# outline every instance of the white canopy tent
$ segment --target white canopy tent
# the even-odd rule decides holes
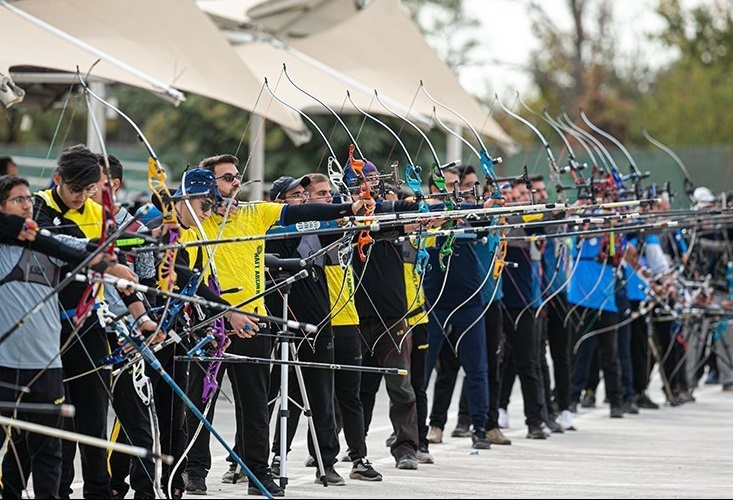
[[[259,33],[251,43],[235,43],[238,53],[254,73],[266,75],[272,80],[278,78],[285,63],[291,76],[332,108],[346,112],[356,112],[349,106],[343,107],[347,89],[358,106],[379,114],[379,105],[374,106],[373,91],[377,90],[380,96],[391,108],[423,123],[432,115],[434,104],[419,90],[420,80],[435,99],[458,112],[483,135],[507,150],[514,149],[514,142],[504,131],[461,86],[449,67],[440,60],[414,24],[394,0],[373,0],[360,10],[352,0],[200,0],[196,3],[223,27],[244,27],[251,33]],[[286,101],[301,109],[318,110],[319,106],[310,98],[284,85],[280,87]],[[438,107],[436,112],[445,123],[464,126],[461,120]]]
[[[109,0],[17,0],[12,5],[155,79],[180,89],[212,98],[257,113],[264,113],[265,105],[260,99],[263,85],[262,79],[247,68],[218,31],[214,23],[191,2],[176,0],[129,0],[121,1]],[[6,9],[0,9],[0,41],[4,47],[14,48],[0,53],[0,72],[7,74],[15,66],[33,66],[71,72],[79,68],[84,74],[100,56],[98,52],[90,52]],[[103,58],[93,69],[92,76],[158,91],[151,83]],[[289,129],[302,130],[304,125],[298,114],[277,103],[268,107],[267,118]]]

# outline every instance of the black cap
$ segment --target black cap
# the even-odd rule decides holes
[[[284,194],[293,189],[299,186],[306,187],[310,184],[310,178],[303,176],[297,179],[289,176],[282,176],[274,181],[269,192],[270,198],[273,201],[279,198],[283,199]]]

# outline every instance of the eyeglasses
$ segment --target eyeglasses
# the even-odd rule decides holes
[[[86,187],[80,189],[75,187],[67,186],[68,191],[73,194],[83,194],[86,196],[91,196],[98,192],[98,188],[96,183],[95,183],[89,185]]]
[[[17,196],[19,197],[12,198],[7,200],[8,203],[12,203],[16,205],[21,205],[25,203],[33,204],[34,198],[33,196]]]
[[[305,199],[309,197],[309,196],[308,192],[304,191],[302,192],[298,192],[286,195],[285,198],[286,199],[290,198],[295,199]]]
[[[217,181],[219,179],[223,179],[225,182],[230,183],[234,182],[235,179],[239,179],[240,178],[236,175],[230,173],[226,173],[218,177],[216,177]]]

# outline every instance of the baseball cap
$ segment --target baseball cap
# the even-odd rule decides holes
[[[705,187],[699,187],[694,190],[692,197],[693,204],[693,208],[697,209],[705,207],[711,205],[715,203],[715,197],[709,188]]]
[[[216,186],[216,179],[214,173],[208,170],[199,168],[195,168],[184,172],[181,185],[173,196],[176,197],[184,195],[193,195],[210,193],[214,196],[221,197]]]
[[[272,183],[272,186],[269,192],[270,198],[273,201],[279,198],[283,200],[285,193],[299,186],[306,187],[311,183],[310,178],[304,176],[297,178],[286,176],[281,176]]]
[[[359,184],[359,180],[357,175],[351,166],[351,162],[347,162],[344,171],[344,178],[345,182],[349,185],[354,185]],[[379,174],[379,172],[375,165],[370,161],[366,160],[362,168],[362,172],[365,177],[371,174]]]

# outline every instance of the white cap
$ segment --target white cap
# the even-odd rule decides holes
[[[706,187],[699,187],[694,190],[692,197],[693,205],[694,208],[700,208],[714,204],[716,199],[710,189]]]

